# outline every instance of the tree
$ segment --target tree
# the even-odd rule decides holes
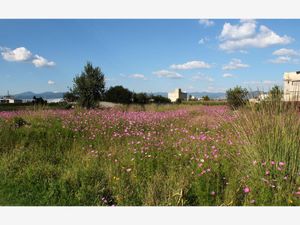
[[[149,99],[148,95],[145,93],[134,93],[133,96],[133,102],[139,104],[144,104],[148,103]]]
[[[78,100],[78,96],[74,95],[74,93],[70,92],[66,92],[65,94],[64,92],[63,98],[65,101],[70,102],[74,102]]]
[[[283,90],[277,85],[276,85],[270,90],[269,95],[271,99],[271,100],[276,101],[280,101],[283,95]]]
[[[105,100],[111,102],[119,103],[123,103],[128,104],[132,102],[132,99],[133,93],[126,88],[125,88],[122,86],[113,86],[115,87],[110,87],[110,89],[106,91],[105,96]]]
[[[177,98],[175,102],[175,103],[180,104],[182,103],[182,100],[179,98]]]
[[[209,101],[210,99],[208,95],[204,96],[203,97],[204,102],[205,101]]]
[[[232,89],[230,87],[230,89],[226,91],[226,96],[228,104],[234,109],[235,109],[242,106],[246,104],[247,100],[248,93],[247,89],[243,88],[239,86],[237,86]]]
[[[105,88],[105,86],[104,75],[99,67],[94,68],[90,62],[88,62],[84,67],[84,71],[81,72],[81,74],[76,76],[73,81],[73,89],[70,89],[70,92],[74,94],[76,96],[78,96],[78,100],[81,106],[87,108],[93,108],[97,105],[98,101],[102,100],[104,96]]]
[[[41,97],[39,97],[33,96],[33,98],[32,102],[35,106],[36,104],[39,105],[43,105],[47,104],[47,100],[45,100]]]
[[[161,96],[162,95],[151,95],[149,98],[153,100],[154,103],[160,103],[158,104],[165,103],[169,103],[171,102],[169,98]]]

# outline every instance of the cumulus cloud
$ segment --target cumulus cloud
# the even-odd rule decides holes
[[[175,79],[183,78],[184,77],[180,74],[176,72],[165,70],[162,70],[158,71],[152,73],[159,77],[164,77],[168,78]]]
[[[298,59],[294,57],[300,56],[300,52],[297,51],[293,49],[282,48],[277,50],[272,53],[273,55],[278,56],[277,58],[269,60],[270,63],[276,64],[293,63],[299,63],[299,59]]]
[[[199,80],[212,82],[215,80],[211,77],[203,74],[199,74],[192,77],[193,80]]]
[[[1,48],[1,54],[4,60],[14,62],[12,61],[18,62],[25,61],[29,60],[32,56],[32,53],[30,51],[23,47],[20,47],[13,50],[12,50],[9,48]]]
[[[5,47],[0,47],[0,51],[3,59],[7,61],[14,62],[31,62],[36,67],[53,66],[56,64],[52,61],[49,61],[43,57],[38,55],[37,54],[33,56],[33,55],[29,50],[24,47],[19,47],[12,50],[12,49]]]
[[[132,74],[130,75],[129,76],[129,77],[137,79],[144,79],[145,80],[146,79],[144,75],[145,74]]]
[[[214,25],[214,21],[207,19],[200,19],[199,22],[200,24],[206,26],[204,27],[209,27]]]
[[[281,64],[288,63],[292,62],[292,58],[288,56],[282,56],[278,57],[274,59],[269,60],[269,62],[273,63],[274,64]]]
[[[43,57],[38,55],[35,55],[33,60],[32,61],[32,62],[36,68],[37,67],[53,66],[56,64],[52,61],[49,61]]]
[[[245,68],[249,67],[249,65],[242,63],[243,62],[239,59],[232,59],[228,64],[223,66],[222,69],[225,70],[233,70],[241,68]]]
[[[254,35],[255,33],[256,28],[256,24],[255,21],[243,21],[245,20],[241,21],[241,24],[236,25],[232,25],[229,23],[225,23],[223,26],[223,27],[222,31],[220,35],[220,39],[224,40],[235,39],[240,39],[250,37]]]
[[[300,54],[300,52],[297,51],[293,49],[282,48],[277,50],[276,50],[271,54],[278,56],[299,56]]]
[[[273,45],[283,44],[287,44],[291,43],[293,39],[286,35],[281,36],[277,34],[266,26],[260,25],[257,30],[256,20],[241,20],[239,24],[233,25],[229,23],[225,23],[221,32],[219,38],[221,42],[219,46],[222,50],[228,51],[232,51],[239,50],[252,47],[257,48],[264,48]]]
[[[224,76],[222,77],[227,78],[234,77],[234,75],[229,73],[226,73],[222,75]]]
[[[170,66],[171,69],[184,70],[194,69],[207,68],[211,68],[211,65],[203,61],[189,61],[191,62],[187,62],[183,64],[174,64]]]
[[[48,84],[50,85],[54,85],[56,83],[54,81],[50,80],[48,80]]]

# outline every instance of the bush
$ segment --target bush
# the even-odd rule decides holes
[[[248,93],[247,89],[243,88],[239,86],[236,86],[236,87],[232,89],[230,87],[230,89],[226,91],[226,95],[227,101],[230,107],[234,109],[238,108],[245,105],[247,102],[247,97]]]
[[[113,86],[115,87],[110,87],[110,88],[105,94],[105,100],[111,102],[117,103],[121,103],[128,104],[132,102],[132,97],[133,93],[126,88],[125,88],[122,86]]]
[[[16,117],[14,118],[13,119],[13,125],[15,128],[19,128],[23,126],[28,125],[29,123],[21,117]]]

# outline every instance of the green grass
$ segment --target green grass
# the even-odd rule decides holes
[[[194,106],[172,105],[158,106],[150,105],[142,109],[137,106],[131,106],[121,110],[148,112],[166,112],[177,109],[186,109],[189,116],[164,120],[158,123],[147,122],[131,126],[125,121],[111,124],[104,129],[98,116],[84,115],[89,112],[80,110],[71,113],[71,119],[57,116],[44,116],[46,111],[40,110],[31,114],[25,114],[21,117],[27,122],[19,126],[15,126],[17,119],[0,119],[0,205],[165,205],[300,205],[299,199],[295,194],[300,184],[300,165],[299,161],[300,151],[300,124],[299,115],[293,108],[285,108],[281,105],[265,105],[260,108],[248,107],[235,112],[226,110],[226,114],[220,116],[221,109],[216,115],[212,110],[214,106]],[[120,132],[126,128],[132,131],[143,131],[143,136],[130,135],[117,138],[112,137],[115,132]],[[204,140],[193,140],[201,135],[206,135]],[[286,163],[279,172],[278,162]],[[247,194],[242,190],[248,186],[251,191]],[[208,171],[204,174],[200,175],[203,170]],[[152,138],[147,139],[149,132]],[[235,115],[239,116],[235,119],[231,119]],[[66,120],[71,122],[65,126]],[[73,127],[79,127],[76,132]],[[272,166],[272,160],[277,164]],[[266,170],[271,173],[266,176]],[[215,148],[217,153],[212,153]]]

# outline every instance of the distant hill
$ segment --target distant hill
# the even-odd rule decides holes
[[[45,99],[50,99],[63,98],[63,96],[64,92],[50,92],[36,93],[28,91],[29,92],[25,92],[14,95],[16,97],[14,98],[21,99],[31,99],[35,96],[37,97],[41,97]]]

